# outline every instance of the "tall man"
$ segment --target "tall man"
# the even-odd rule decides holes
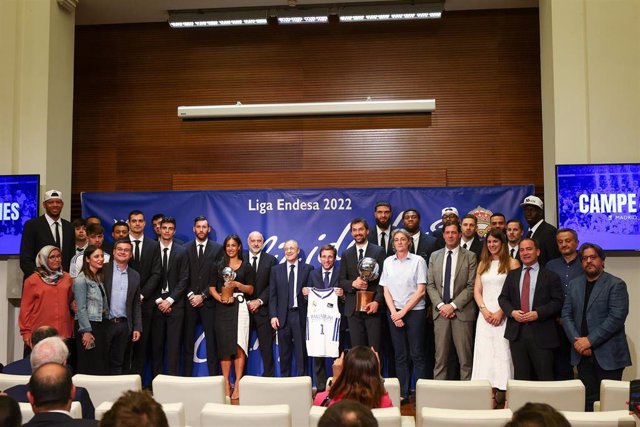
[[[526,236],[535,240],[539,249],[540,253],[538,262],[543,266],[550,260],[560,256],[556,242],[556,235],[557,229],[552,225],[544,221],[543,212],[543,203],[541,199],[532,195],[525,198],[521,205],[523,209],[525,217],[529,227]]]
[[[256,230],[248,234],[247,242],[249,251],[243,255],[244,261],[250,264],[256,271],[256,277],[254,287],[254,291],[247,304],[252,324],[255,328],[257,333],[263,364],[263,376],[272,378],[275,374],[275,368],[273,354],[273,330],[271,326],[268,307],[269,301],[269,283],[271,270],[276,264],[276,258],[272,255],[264,251],[264,238],[262,234]]]
[[[383,247],[388,255],[393,254],[393,247],[391,239],[391,232],[397,228],[391,224],[392,218],[392,208],[390,203],[386,201],[378,201],[375,206],[374,211],[374,215],[376,224],[375,233],[371,232],[368,236],[368,241],[373,244]]]
[[[600,382],[604,379],[621,380],[624,367],[632,365],[625,332],[625,322],[629,309],[629,299],[626,284],[623,280],[604,271],[606,255],[600,246],[586,242],[580,247],[579,256],[585,275],[576,278],[571,281],[562,311],[563,326],[566,334],[573,344],[571,359],[573,365],[577,366],[578,374],[586,389],[586,411],[593,410],[593,402],[599,399]]]
[[[167,367],[167,374],[172,375],[178,375],[183,326],[185,299],[185,292],[187,288],[189,279],[189,261],[186,249],[172,240],[176,230],[176,222],[174,218],[164,217],[161,222],[161,233],[159,242],[162,260],[162,272],[160,285],[156,290],[154,298],[155,307],[153,311],[153,324],[151,329],[153,354],[153,376],[163,373],[163,357],[166,341]]]
[[[135,343],[140,339],[142,332],[142,321],[140,299],[140,274],[127,266],[132,256],[132,243],[127,239],[120,239],[115,242],[113,252],[113,262],[104,264],[103,270],[105,291],[109,305],[109,312],[106,317],[106,339],[110,374],[119,375],[124,373],[124,366],[125,356],[129,342]]]
[[[558,248],[562,256],[551,260],[547,263],[546,267],[560,276],[564,294],[567,295],[569,282],[575,278],[584,275],[581,263],[578,256],[578,237],[576,232],[572,229],[566,228],[558,229],[557,236],[557,242]],[[558,318],[558,323],[559,345],[554,351],[555,375],[555,380],[565,380],[574,378],[574,374],[571,361],[572,342],[568,340],[564,332],[560,318]]]
[[[195,332],[196,325],[199,319],[203,327],[206,343],[207,365],[210,376],[216,375],[218,364],[214,331],[214,307],[215,302],[209,292],[209,286],[215,283],[219,259],[222,253],[222,246],[209,238],[211,228],[206,217],[200,215],[194,219],[193,231],[196,238],[185,246],[189,262],[189,283],[186,291],[186,297],[184,325],[184,376],[192,376],[193,367]]]
[[[509,340],[514,369],[514,379],[531,380],[535,377],[542,381],[550,381],[554,379],[553,365],[553,349],[559,345],[555,319],[562,307],[564,296],[559,276],[541,266],[538,261],[540,251],[534,239],[526,238],[520,242],[520,256],[523,266],[508,273],[498,300],[500,306],[507,318],[505,338]]]
[[[278,332],[281,375],[285,377],[291,376],[292,353],[295,348],[296,366],[297,376],[304,376],[306,308],[306,302],[301,291],[309,282],[309,274],[313,270],[313,266],[306,264],[298,259],[300,251],[297,241],[289,240],[284,243],[284,249],[286,262],[274,266],[271,270],[269,288],[269,314],[272,328]]]
[[[523,230],[523,225],[521,221],[517,219],[511,219],[507,222],[506,233],[508,244],[508,250],[510,257],[511,257],[520,261],[519,254],[519,244],[522,238]]]
[[[64,205],[61,192],[56,190],[50,190],[45,193],[43,204],[45,214],[27,221],[24,226],[20,249],[20,267],[24,274],[25,279],[33,273],[36,269],[35,260],[38,253],[43,246],[52,245],[61,249],[62,255],[62,266],[65,271],[69,271],[70,262],[75,253],[75,236],[73,226],[66,220],[59,217]]]
[[[478,234],[477,233],[477,218],[471,214],[467,214],[462,219],[461,224],[462,236],[461,234],[460,246],[474,253],[476,257],[476,261],[479,261],[480,256],[482,249],[482,243]]]
[[[385,250],[380,246],[370,243],[367,239],[369,232],[368,222],[362,218],[356,218],[350,222],[351,234],[354,240],[354,244],[342,252],[339,276],[339,283],[345,294],[345,315],[347,316],[352,346],[363,345],[373,347],[376,351],[380,351],[381,337],[381,326],[382,316],[380,310],[384,311],[384,297],[382,288],[378,286],[380,278],[368,282],[362,279],[358,270],[358,264],[363,258],[368,257],[375,259],[381,272],[386,255]],[[373,300],[365,306],[365,311],[356,311],[357,291],[370,291],[375,292]]]
[[[443,237],[445,241],[445,247],[433,253],[430,259],[427,278],[427,291],[433,307],[436,358],[434,372],[434,379],[447,379],[447,371],[449,359],[450,346],[452,340],[460,365],[460,380],[470,380],[473,361],[473,335],[477,313],[477,308],[473,296],[473,288],[477,265],[475,254],[459,246],[461,227],[458,222],[446,222],[443,228]]]
[[[130,373],[142,375],[145,363],[149,352],[153,311],[155,306],[154,299],[159,286],[162,272],[161,264],[160,249],[158,242],[144,236],[145,220],[144,214],[138,210],[132,210],[128,216],[129,226],[129,239],[133,245],[133,256],[128,264],[140,274],[140,299],[142,306],[142,329],[143,333],[139,341],[132,346],[132,361],[130,367]],[[116,228],[114,225],[114,233]]]

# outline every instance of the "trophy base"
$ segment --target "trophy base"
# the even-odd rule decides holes
[[[357,291],[356,295],[357,299],[356,304],[356,311],[365,312],[367,305],[373,301],[375,293],[374,291]]]

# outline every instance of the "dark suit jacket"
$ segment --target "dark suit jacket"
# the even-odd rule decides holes
[[[392,231],[398,228],[395,226],[391,225],[385,237],[386,243],[386,247],[384,248],[386,252],[387,256],[394,254],[394,251],[391,237]],[[377,226],[374,225],[370,230],[368,237],[368,242],[376,245],[380,245],[377,234]]]
[[[269,300],[269,286],[271,270],[277,264],[276,257],[261,250],[256,276],[253,293],[250,297],[251,300],[255,299],[259,299],[263,301],[263,305],[258,310],[256,314],[266,316],[270,313],[268,308]],[[250,267],[252,262],[250,253],[246,251],[243,255],[244,260]]]
[[[142,330],[141,309],[139,301],[140,289],[140,275],[133,268],[129,267],[127,270],[128,282],[126,306],[127,321],[130,333],[134,331],[144,332]],[[114,264],[110,262],[103,265],[105,294],[107,295],[107,299],[111,304],[111,296],[113,281],[113,276]]]
[[[171,297],[174,301],[171,307],[184,307],[185,301],[186,290],[188,286],[189,278],[189,261],[187,251],[184,247],[173,242],[169,255],[167,273],[162,275],[161,282],[156,291],[156,294],[153,298],[154,300],[161,296],[162,289],[164,285],[164,280],[168,281],[169,295],[166,297]]]
[[[543,220],[542,222],[532,237],[537,243],[540,249],[540,254],[537,261],[543,266],[550,260],[561,256],[557,244],[556,236],[557,228]]]
[[[324,286],[324,273],[322,267],[318,269],[314,269],[310,274],[309,279],[309,286],[322,289]],[[339,269],[337,265],[334,265],[329,284],[329,288],[339,287]]]
[[[417,249],[416,254],[422,257],[429,266],[429,260],[432,253],[437,250],[437,241],[435,237],[420,232],[420,235]]]
[[[132,258],[128,264],[140,274],[140,292],[147,302],[155,296],[161,279],[162,269],[159,243],[156,241],[144,236],[142,249],[139,262],[136,261]],[[135,250],[135,244],[132,240],[133,250]]]
[[[439,228],[434,231],[432,235],[436,240],[436,250],[440,249],[445,247],[445,243],[443,235],[443,231],[442,228]]]
[[[28,220],[24,225],[20,249],[20,266],[26,278],[36,270],[35,260],[38,252],[46,245],[56,245],[54,238],[48,223],[44,215]],[[60,219],[62,226],[61,232],[62,240],[62,261],[63,269],[68,272],[71,259],[75,254],[75,235],[73,226],[66,220]]]
[[[268,309],[270,318],[277,317],[281,328],[285,326],[286,324],[289,307],[289,295],[292,289],[289,289],[288,280],[288,263],[286,262],[276,265],[271,269],[269,285],[269,302]],[[309,276],[314,267],[299,260],[296,288],[298,305],[300,312],[299,317],[303,323],[306,316],[306,301],[302,293],[302,288],[309,286]]]
[[[85,388],[76,386],[76,393],[73,401],[78,401],[81,405],[83,418],[93,420],[95,417],[95,409],[90,397],[88,390]],[[5,390],[5,393],[18,402],[28,402],[27,394],[28,388],[28,384],[16,385]]]
[[[189,262],[189,283],[184,295],[188,295],[190,292],[204,296],[205,300],[210,300],[211,296],[209,292],[209,287],[214,286],[217,275],[217,268],[219,260],[222,255],[222,245],[210,239],[209,238],[205,247],[202,258],[198,258],[198,253],[197,242],[194,240],[189,242],[184,246],[186,250]]]
[[[586,320],[588,328],[588,338],[599,365],[606,370],[621,369],[632,364],[625,332],[625,323],[629,310],[629,298],[625,281],[608,273],[604,272],[594,285],[587,306]],[[586,281],[586,276],[581,276],[570,281],[562,312],[563,327],[570,342],[573,343],[575,337],[582,336],[581,329],[583,316]],[[582,357],[572,349],[571,353],[572,365],[577,365]]]
[[[557,274],[540,266],[537,279],[531,310],[538,312],[538,320],[532,323],[529,327],[533,328],[536,343],[539,348],[556,348],[559,344],[555,319],[560,313],[564,299],[564,294],[560,278]],[[511,341],[517,341],[522,324],[514,320],[510,313],[521,308],[519,283],[522,270],[522,266],[508,273],[500,295],[498,301],[507,318],[507,322],[504,337]]]
[[[27,357],[10,363],[5,366],[4,367],[1,372],[6,374],[19,375],[31,375],[32,371],[29,357]]]
[[[94,426],[98,426],[98,420],[80,419],[74,419],[65,414],[53,412],[45,412],[37,414],[28,422],[22,425],[25,427],[58,427],[87,426],[85,427]]]
[[[352,287],[352,282],[361,275],[358,270],[358,256],[355,243],[343,252],[341,256],[339,276],[339,286],[344,290],[345,296],[345,315],[350,316],[354,313],[356,305],[356,294],[357,290]],[[376,260],[379,266],[379,271],[381,274],[386,254],[385,250],[378,245],[369,243],[364,253],[364,257],[370,257]],[[369,282],[367,290],[376,292],[374,299],[376,301],[384,307],[384,296],[382,287],[379,286],[379,278]]]

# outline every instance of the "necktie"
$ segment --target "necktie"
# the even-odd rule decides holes
[[[361,261],[363,258],[363,254],[364,250],[363,249],[359,249],[359,252],[358,261]]]
[[[203,249],[204,245],[203,244],[199,244],[198,247],[198,258],[202,258],[203,254]]]
[[[139,262],[140,258],[140,250],[139,243],[140,245],[140,240],[134,240],[135,245],[134,254],[134,258],[136,262]]]
[[[452,261],[452,251],[448,251],[446,262],[444,279],[443,286],[443,302],[446,304],[450,303],[451,299],[450,288],[451,275]]]
[[[386,251],[386,240],[385,238],[386,234],[385,232],[381,232],[380,246],[384,248]]]
[[[467,245],[465,242],[463,245],[464,250],[465,249],[467,249]]]
[[[417,246],[416,242],[413,238],[411,241],[412,244],[411,245],[410,252],[414,254],[416,254]]]
[[[515,250],[513,247],[510,251],[510,256],[513,258],[515,258]]]
[[[289,298],[290,307],[297,307],[297,300],[295,294],[295,272],[294,274],[295,265],[291,265],[289,274],[288,278],[288,282],[290,293],[290,300]]]
[[[531,238],[533,233],[532,230],[529,230],[526,235],[526,238]]]
[[[253,256],[252,259],[252,265],[253,269],[257,272],[257,256]]]
[[[55,226],[55,242],[57,247],[61,249],[61,241],[59,228],[59,224],[56,220],[56,222],[54,222]]]
[[[329,288],[329,275],[330,273],[328,271],[324,273],[323,287],[326,289],[327,288]]]
[[[169,292],[168,282],[167,278],[168,264],[168,248],[164,248],[163,251],[162,265],[163,271],[164,284],[163,289],[163,293],[165,293]]]
[[[521,295],[521,310],[524,312],[529,312],[530,310],[529,304],[530,290],[530,271],[531,267],[525,267],[525,271],[522,288]]]

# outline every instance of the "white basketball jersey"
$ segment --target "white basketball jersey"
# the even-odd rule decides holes
[[[309,357],[339,357],[340,317],[341,316],[338,307],[338,298],[333,288],[324,289],[312,288],[308,296],[307,322],[306,331],[306,346]]]

